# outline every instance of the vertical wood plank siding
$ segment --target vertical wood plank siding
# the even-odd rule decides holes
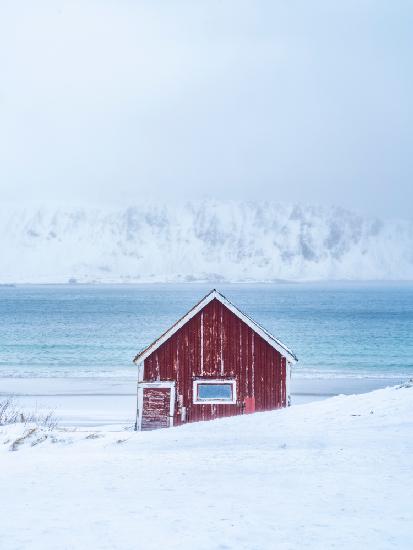
[[[214,299],[208,304],[148,357],[144,360],[144,382],[176,381],[176,394],[177,404],[181,401],[187,412],[187,422],[191,422],[241,414],[244,410],[245,398],[255,397],[255,411],[266,411],[286,406],[286,359],[218,300]],[[193,404],[193,380],[197,378],[228,378],[235,379],[237,384],[237,404]],[[175,409],[174,425],[181,424],[181,410],[177,405]]]

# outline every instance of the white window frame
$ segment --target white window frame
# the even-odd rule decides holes
[[[237,400],[237,391],[236,380],[232,379],[216,379],[205,378],[201,379],[195,379],[193,382],[193,404],[236,404]],[[219,385],[226,384],[230,384],[232,387],[232,399],[198,399],[198,385],[201,384]]]

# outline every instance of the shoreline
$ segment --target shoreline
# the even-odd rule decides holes
[[[43,396],[54,395],[58,396],[81,395],[126,395],[135,394],[136,382],[136,376],[124,377],[29,377],[0,377],[0,396],[13,394],[25,396]],[[293,375],[291,382],[293,395],[316,395],[329,396],[343,394],[364,393],[369,391],[401,383],[407,379],[399,376],[377,377],[334,377],[324,378]]]
[[[136,378],[63,378],[0,378],[0,401],[10,397],[25,410],[38,410],[48,411],[53,410],[62,427],[89,427],[107,425],[124,426],[134,424],[136,409]],[[359,379],[349,378],[319,379],[293,377],[291,384],[292,396],[292,406],[326,399],[341,394],[347,395],[365,393],[378,389],[399,384],[404,381],[399,378],[365,378]]]

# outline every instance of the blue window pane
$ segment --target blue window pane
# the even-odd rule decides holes
[[[225,383],[219,384],[210,384],[206,383],[204,384],[198,384],[198,399],[202,400],[203,399],[208,400],[212,399],[227,400],[232,400],[232,384]]]

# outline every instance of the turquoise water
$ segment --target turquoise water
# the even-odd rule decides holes
[[[109,376],[117,377],[134,376],[135,370],[131,362],[135,353],[153,340],[211,289],[211,285],[186,284],[188,285],[85,286],[81,285],[0,287],[0,376],[12,377]],[[394,377],[402,379],[413,377],[413,284],[288,284],[266,285],[221,285],[217,288],[237,305],[290,347],[298,356],[300,373],[304,376],[329,377]]]

